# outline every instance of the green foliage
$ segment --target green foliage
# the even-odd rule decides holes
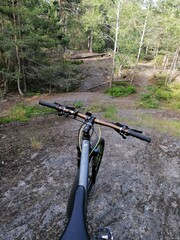
[[[75,101],[73,104],[74,107],[77,108],[82,108],[84,106],[83,102],[79,100],[80,101]]]
[[[62,60],[64,61],[60,60],[60,62],[62,62],[67,66],[77,65],[81,65],[83,62],[83,60]]]
[[[155,94],[158,100],[166,100],[166,101],[170,100],[173,96],[173,94],[169,88],[169,90],[158,88],[155,92]]]
[[[128,53],[117,53],[116,56],[116,69],[118,72],[120,65],[123,69],[127,68],[126,69],[132,68],[132,67],[134,64],[136,57],[136,55],[132,54],[131,53],[128,57],[127,54]]]
[[[113,120],[114,120],[114,121],[118,119],[117,114],[118,112],[116,107],[114,106],[109,106],[105,107],[105,108],[103,116],[108,119]]]
[[[10,112],[9,116],[0,118],[0,124],[5,123],[13,122],[15,121],[19,121],[21,122],[26,121],[32,117],[37,116],[43,114],[49,113],[53,113],[55,111],[49,108],[43,108],[39,106],[29,106],[21,105],[17,105],[11,109]]]
[[[47,2],[42,0],[38,0],[35,4],[34,0],[24,1],[20,0],[16,1],[12,1],[4,0],[0,8],[0,25],[2,32],[0,39],[1,62],[3,67],[0,71],[1,78],[5,81],[10,90],[18,83],[18,90],[26,91],[26,88],[29,88],[29,83],[34,86],[38,82],[41,69],[51,65],[51,61],[49,61],[49,55],[46,53],[48,49],[52,50],[53,48],[57,48],[58,45],[63,45],[64,38],[57,14],[57,9]]]
[[[124,86],[123,84],[119,86],[113,86],[112,88],[108,88],[106,91],[106,93],[114,97],[116,97],[127,96],[136,92],[135,87],[131,85],[126,85]]]
[[[40,139],[33,137],[31,140],[31,147],[35,149],[42,149],[43,145]]]
[[[156,96],[154,96],[150,93],[145,93],[141,94],[141,106],[145,108],[150,108],[154,109],[159,108],[159,101],[154,97]]]
[[[80,50],[87,50],[91,38],[93,51],[102,52],[114,48],[115,31],[116,27],[117,1],[98,0],[66,1],[23,0],[13,1],[3,0],[0,6],[0,26],[1,30],[0,41],[0,79],[2,79],[2,87],[6,82],[7,90],[13,90],[18,86],[17,82],[20,82],[21,91],[31,90],[35,85],[38,88],[44,84],[42,88],[47,90],[47,85],[53,84],[61,81],[69,70],[68,64],[63,66],[57,59],[62,59],[63,52],[67,49]],[[177,1],[163,0],[165,1],[152,1],[148,14],[147,24],[141,52],[141,59],[149,57],[154,58],[154,63],[158,66],[162,64],[163,56],[168,52],[172,56],[179,45],[180,27],[180,23],[179,10]],[[116,69],[119,70],[119,67],[128,68],[135,64],[140,42],[142,35],[143,25],[147,12],[147,5],[150,3],[142,4],[142,1],[129,1],[123,1],[120,5],[120,18],[119,39],[117,46]],[[168,98],[170,97],[158,92],[160,98]],[[118,90],[116,89],[114,95],[119,95]],[[159,53],[156,57],[157,52]]]
[[[99,103],[94,103],[91,105],[90,106],[87,110],[94,113],[97,112],[104,112],[106,108],[104,104],[102,103],[101,103],[97,102]]]
[[[155,65],[158,66],[162,66],[163,61],[163,57],[165,56],[162,55],[158,55],[154,57],[154,61],[153,59]]]
[[[157,73],[159,74],[154,74],[152,78],[152,80],[155,86],[159,87],[168,88],[168,85],[166,85],[166,81],[167,75],[163,73]]]
[[[180,136],[180,121],[178,120],[169,119],[165,118],[158,118],[155,116],[148,114],[140,114],[138,120],[138,121],[132,123],[140,126],[144,126],[156,129],[157,131],[165,133],[166,132],[169,134],[176,136]]]
[[[150,128],[152,128],[159,132],[166,133],[167,133],[173,136],[180,136],[180,123],[179,119],[175,120],[177,119],[160,118],[155,115],[157,114],[150,114],[146,113],[136,112],[135,116],[134,114],[130,117],[121,116],[120,119],[115,119],[115,121],[125,122],[130,126],[135,126],[143,128],[142,127],[144,126]]]
[[[141,96],[141,106],[142,106],[146,108],[158,108],[161,106],[167,108],[169,107],[173,109],[179,109],[180,105],[179,103],[180,101],[180,85],[178,84],[165,84],[165,76],[163,75],[159,75],[155,77],[155,81],[154,85],[153,85],[146,87],[147,91],[146,93],[142,93]]]
[[[169,101],[168,107],[170,107],[172,109],[180,109],[180,84],[179,84],[174,83],[170,84],[170,86],[172,93],[173,96],[170,102]]]

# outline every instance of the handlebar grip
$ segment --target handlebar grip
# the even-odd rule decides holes
[[[45,106],[58,110],[58,108],[57,104],[48,102],[42,100],[38,102],[40,103],[38,104]]]
[[[151,138],[140,133],[133,131],[134,130],[129,130],[128,133],[130,135],[141,140],[145,141],[149,143],[151,142]]]

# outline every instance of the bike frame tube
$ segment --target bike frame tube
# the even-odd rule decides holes
[[[85,139],[85,140],[82,141],[82,146],[81,159],[80,163],[79,180],[78,185],[83,186],[85,189],[87,194],[88,182],[88,175],[89,159],[90,144],[90,140]]]
[[[80,163],[79,178],[77,189],[76,188],[74,203],[71,217],[65,230],[60,238],[60,240],[76,240],[78,239],[89,240],[89,238],[86,223],[86,211],[87,201],[88,181],[89,160],[90,144],[90,140],[88,135],[88,137],[86,136],[84,140],[83,138],[82,145],[81,159]]]

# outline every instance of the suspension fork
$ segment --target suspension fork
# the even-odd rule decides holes
[[[90,131],[94,123],[95,117],[91,116],[93,115],[88,115],[88,112],[87,114],[88,118],[86,119],[86,123],[83,129],[82,147],[82,152],[77,154],[81,156],[80,160],[79,169],[79,178],[78,185],[83,186],[85,189],[87,194],[88,186],[88,178],[89,162],[90,144]]]

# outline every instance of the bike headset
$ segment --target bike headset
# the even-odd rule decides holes
[[[98,136],[98,139],[95,145],[89,154],[90,157],[91,155],[96,148],[101,138],[102,133],[101,130],[100,126],[98,125],[97,124],[98,130],[98,135],[97,133],[94,128],[94,124],[92,128],[92,132],[91,136],[92,136],[94,132],[96,135],[97,136]],[[82,150],[81,144],[82,142],[82,137],[83,133],[84,125],[86,125],[86,122],[84,122],[80,127],[78,133],[78,145],[81,152]]]

